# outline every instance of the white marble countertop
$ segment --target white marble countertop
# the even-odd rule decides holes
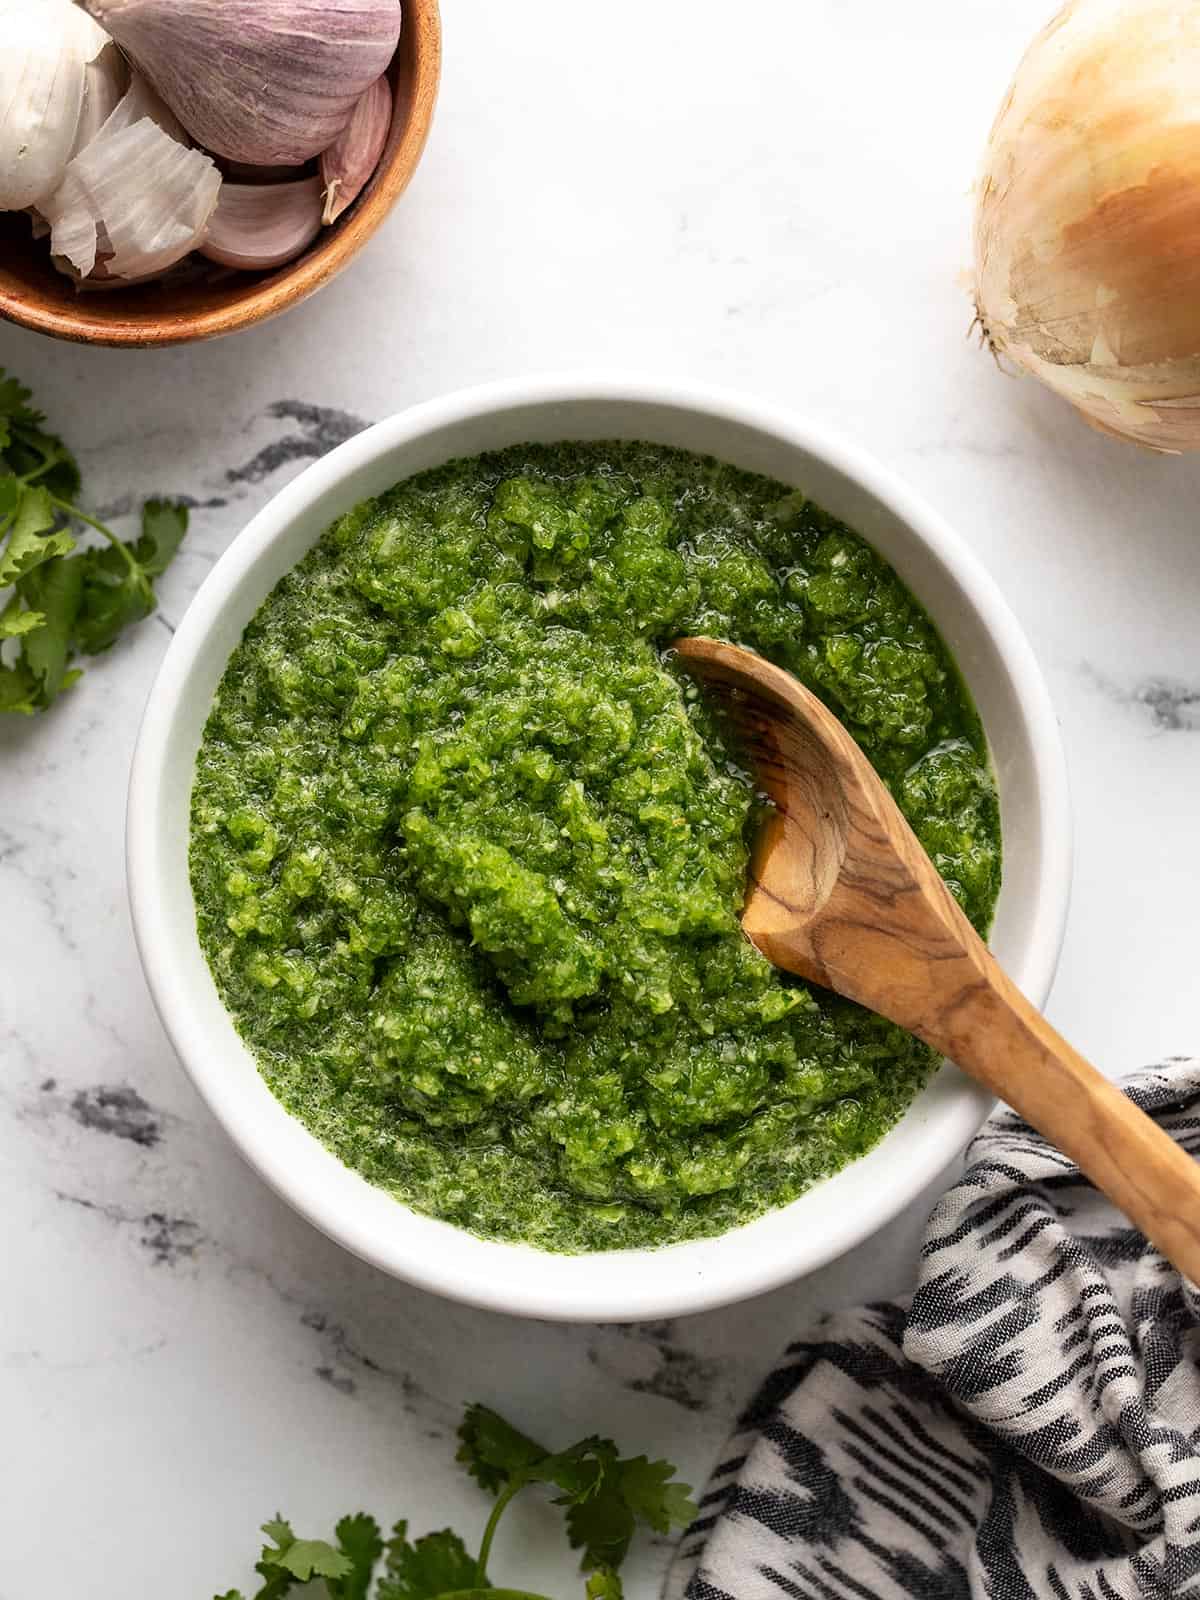
[[[0,727],[0,1148],[4,1272],[0,1343],[7,1470],[0,1505],[0,1598],[196,1600],[249,1579],[258,1523],[279,1507],[307,1528],[360,1506],[425,1527],[481,1525],[481,1498],[453,1464],[452,1431],[464,1400],[482,1397],[555,1442],[598,1428],[675,1459],[694,1481],[706,1471],[738,1404],[785,1338],[827,1307],[904,1288],[924,1207],[821,1274],[751,1304],[667,1326],[600,1330],[528,1324],[450,1306],[378,1275],[308,1229],[248,1172],[195,1096],[155,1020],[133,948],[123,888],[123,790],[138,717],[174,618],[250,513],[306,461],[368,419],[475,380],[583,364],[705,378],[782,400],[860,439],[947,513],[1002,585],[1041,658],[1065,730],[1078,824],[1076,893],[1051,1018],[1111,1073],[1198,1045],[1197,923],[1200,898],[1200,461],[1146,458],[1090,433],[1034,386],[1004,379],[966,336],[967,191],[994,105],[1049,0],[747,1],[623,0],[591,9],[554,0],[446,0],[446,77],[432,144],[407,197],[355,267],[303,309],[233,341],[154,354],[80,350],[0,328],[0,362],[22,373],[83,459],[90,502],[115,512],[150,491],[193,496],[195,530],[162,587],[162,614],[110,654],[48,718]],[[501,1536],[496,1572],[575,1594],[555,1515],[535,1505]],[[633,1600],[649,1600],[667,1551],[642,1544],[631,1571]]]

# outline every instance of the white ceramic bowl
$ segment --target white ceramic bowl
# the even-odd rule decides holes
[[[692,1312],[749,1296],[811,1271],[855,1245],[902,1210],[965,1145],[990,1110],[990,1098],[948,1065],[940,1070],[895,1128],[868,1154],[787,1206],[720,1237],[647,1250],[567,1258],[481,1238],[412,1211],[341,1164],[271,1094],[223,1008],[198,943],[187,865],[189,802],[196,751],[218,681],[243,629],[279,578],[300,559],[337,515],[402,478],[458,457],[521,442],[619,438],[648,440],[706,453],[797,486],[869,539],[925,605],[959,663],[984,721],[999,781],[1006,866],[991,945],[1018,984],[1038,1005],[1046,998],[1059,952],[1069,895],[1070,823],[1064,762],[1055,718],[1031,649],[993,582],[947,524],[863,452],[777,407],[688,384],[569,376],[488,385],[418,406],[367,430],[307,469],[257,515],[214,568],[180,624],[150,697],[133,761],[127,831],[129,885],[136,936],[154,1000],[173,1043],[203,1097],[251,1165],[298,1211],[347,1248],[391,1274],[463,1301],[518,1314],[564,1320],[631,1320]]]

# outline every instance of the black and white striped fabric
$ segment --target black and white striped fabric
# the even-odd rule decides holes
[[[971,1146],[965,1176],[939,1202],[926,1231],[917,1291],[907,1304],[881,1304],[833,1317],[790,1347],[741,1419],[668,1575],[664,1600],[1091,1600],[1177,1600],[1200,1595],[1200,1295],[1081,1177],[1077,1169],[1010,1112],[995,1117]],[[1179,1060],[1141,1073],[1125,1087],[1186,1148],[1200,1154],[1200,1061]]]

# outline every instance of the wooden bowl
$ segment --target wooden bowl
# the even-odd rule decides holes
[[[420,159],[433,115],[441,68],[441,34],[438,0],[404,0],[404,19],[400,42],[389,73],[396,99],[392,126],[378,169],[356,202],[300,257],[273,272],[208,275],[118,289],[80,292],[50,261],[47,240],[33,241],[29,219],[18,213],[0,214],[0,317],[41,333],[80,343],[130,347],[155,347],[218,337],[254,325],[303,301],[344,268],[379,226],[408,183]]]

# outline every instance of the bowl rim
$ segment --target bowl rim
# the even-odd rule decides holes
[[[559,1321],[634,1321],[696,1312],[746,1299],[808,1274],[861,1243],[910,1204],[968,1143],[995,1105],[992,1096],[945,1063],[931,1082],[940,1092],[936,1115],[908,1164],[855,1198],[832,1226],[785,1251],[731,1253],[715,1273],[651,1274],[635,1288],[578,1280],[562,1263],[666,1258],[702,1242],[567,1258],[514,1243],[483,1239],[444,1222],[430,1224],[469,1242],[480,1269],[467,1277],[454,1254],[405,1240],[403,1226],[382,1234],[355,1207],[308,1188],[276,1141],[255,1131],[220,1051],[208,1048],[191,1022],[186,987],[177,977],[173,953],[179,933],[156,886],[163,878],[160,820],[172,724],[208,635],[226,603],[265,554],[317,500],[369,466],[440,430],[506,410],[580,403],[649,405],[708,415],[772,437],[819,459],[883,505],[949,575],[998,653],[1028,745],[1042,856],[1033,916],[1023,944],[1023,988],[1035,1005],[1045,1002],[1057,965],[1066,926],[1072,870],[1072,827],[1065,755],[1050,695],[1027,638],[991,575],[944,519],[864,449],[780,405],[691,380],[635,378],[597,370],[516,378],[475,386],[422,402],[367,428],[301,472],[252,517],[208,574],[177,627],[148,697],[131,764],[126,825],[127,879],[134,934],[151,995],[165,1030],[193,1083],[244,1158],[289,1205],[325,1234],[386,1273],[441,1295],[489,1310]],[[432,1223],[393,1197],[386,1197],[409,1222]],[[345,1174],[351,1172],[304,1129],[302,1134]],[[768,1217],[801,1207],[810,1191]],[[355,1173],[358,1184],[373,1195],[384,1194]],[[282,1118],[303,1128],[275,1101]]]

